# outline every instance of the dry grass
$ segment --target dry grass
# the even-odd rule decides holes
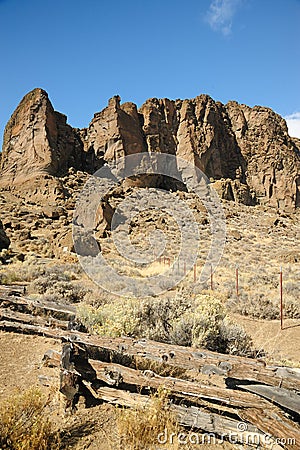
[[[165,433],[169,436],[174,432],[176,436],[180,432],[180,428],[174,416],[169,409],[168,392],[162,388],[150,398],[149,404],[145,407],[139,407],[128,409],[117,409],[117,416],[116,420],[119,439],[119,448],[129,450],[156,450],[158,447],[158,437],[160,433]],[[177,441],[172,447],[166,446],[160,448],[171,448],[175,450],[179,449],[179,445]]]
[[[178,450],[181,448],[188,450],[210,450],[213,448],[216,450],[233,450],[240,447],[226,442],[221,442],[215,437],[210,441],[207,436],[196,430],[187,430],[180,426],[175,416],[170,409],[170,403],[168,397],[168,392],[163,386],[156,393],[151,396],[149,402],[144,406],[137,406],[130,409],[120,408],[116,408],[116,421],[117,439],[108,443],[108,448],[116,450]]]
[[[58,433],[54,431],[52,424],[46,416],[46,409],[47,403],[43,398],[39,390],[32,388],[21,394],[16,394],[1,403],[0,408],[0,448],[14,450],[58,450],[60,447],[60,439]]]

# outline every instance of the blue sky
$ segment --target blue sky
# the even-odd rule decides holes
[[[300,135],[300,0],[163,0],[116,0],[106,1],[88,0],[84,1],[74,0],[0,0],[0,40],[1,56],[0,85],[0,132],[2,136],[4,127],[14,109],[25,94],[35,87],[42,87],[48,92],[55,109],[66,114],[71,125],[77,127],[87,126],[94,113],[104,108],[112,95],[119,94],[123,101],[132,101],[140,105],[149,97],[190,98],[205,93],[224,103],[231,99],[252,106],[257,104],[270,107],[283,116],[290,116],[289,125],[293,135]]]

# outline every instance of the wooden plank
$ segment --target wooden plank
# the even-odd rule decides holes
[[[271,434],[278,442],[282,442],[282,447],[289,450],[294,450],[300,448],[300,435],[299,426],[294,422],[282,420],[282,416],[278,415],[276,412],[272,412],[272,416],[266,418],[264,414],[261,414],[259,410],[253,409],[245,409],[240,411],[240,417],[246,422],[255,423],[258,428],[264,432],[267,436]]]
[[[51,317],[47,317],[49,318],[34,315],[21,313],[17,311],[13,311],[9,309],[5,308],[0,308],[0,321],[9,321],[40,326],[46,327],[48,326],[54,328],[59,328],[67,330],[68,328],[68,322],[59,320]]]
[[[28,324],[24,324],[19,322],[15,322],[3,320],[4,321],[0,321],[0,330],[24,334],[37,335],[58,340],[60,340],[63,333],[66,333],[66,331],[59,329],[54,329],[46,327]]]
[[[203,432],[215,434],[217,436],[221,436],[225,439],[230,436],[234,439],[236,443],[256,442],[259,440],[262,444],[265,439],[264,434],[256,427],[248,423],[246,426],[247,430],[243,431],[240,427],[241,422],[237,420],[221,416],[221,415],[210,413],[202,409],[193,406],[189,407],[171,404],[169,409],[174,415],[180,425],[184,427],[195,431],[199,430]],[[130,392],[107,387],[102,387],[97,390],[97,397],[112,404],[126,407],[145,408],[151,403],[150,397]],[[273,439],[270,439],[270,446],[265,446],[274,450],[282,450],[281,446],[276,444]]]
[[[237,386],[241,389],[258,395],[272,402],[297,414],[300,414],[300,396],[292,391],[282,388],[264,385],[254,385],[243,385]]]
[[[267,367],[263,361],[247,358],[217,353],[205,350],[166,344],[148,340],[136,340],[132,338],[115,338],[92,336],[87,337],[83,334],[78,334],[75,341],[85,348],[90,358],[103,361],[119,363],[132,368],[149,368],[149,360],[153,363],[154,371],[161,374],[171,374],[173,369],[174,376],[183,376],[197,379],[197,374],[208,375],[212,383],[215,378],[224,379],[233,386],[237,384],[239,380],[259,381],[269,385],[276,386],[280,385],[289,389],[293,389],[300,392],[300,372],[294,369],[284,372],[281,367]]]
[[[205,400],[212,402],[216,409],[218,403],[238,408],[253,407],[261,408],[270,406],[267,401],[264,401],[254,395],[243,393],[239,391],[210,385],[202,383],[179,379],[172,377],[163,377],[156,374],[150,370],[140,371],[116,364],[107,363],[98,361],[88,360],[96,371],[97,379],[111,385],[121,384],[118,380],[122,380],[121,385],[125,384],[135,386],[139,389],[144,387],[156,390],[162,386],[169,390],[172,396],[180,395],[180,397],[195,403]],[[114,384],[114,378],[116,381]]]
[[[298,426],[276,407],[272,406],[269,402],[249,393],[246,397],[241,392],[224,388],[205,385],[200,383],[177,379],[169,377],[162,377],[157,375],[150,371],[143,372],[118,365],[93,361],[90,361],[92,367],[96,370],[97,378],[112,385],[112,381],[116,380],[116,384],[121,389],[127,386],[136,386],[138,392],[144,387],[157,390],[162,386],[168,390],[171,399],[177,403],[180,399],[180,403],[187,401],[189,405],[193,404],[205,406],[207,411],[215,411],[219,410],[224,418],[228,413],[239,416],[241,410],[241,417],[255,418],[255,421],[249,420],[247,421],[257,426],[257,423],[264,423],[264,431],[276,437],[294,438],[296,442],[300,442],[300,430]],[[249,410],[250,414],[244,414],[244,410]]]
[[[0,306],[4,308],[9,308],[27,314],[39,315],[44,316],[50,316],[59,320],[66,320],[64,321],[74,320],[76,314],[76,310],[75,306],[59,304],[52,302],[47,302],[40,299],[31,299],[27,297],[20,295],[9,295],[11,291],[6,292],[4,295],[3,291],[0,295]]]
[[[271,366],[267,367],[263,362],[252,359],[229,355],[220,354],[204,350],[161,343],[148,340],[136,340],[132,338],[116,338],[93,336],[78,332],[72,332],[64,330],[54,332],[29,325],[5,321],[0,321],[0,329],[24,333],[44,335],[55,338],[61,338],[67,341],[75,342],[87,351],[89,359],[100,360],[104,362],[111,362],[123,365],[130,368],[149,369],[161,375],[197,380],[199,376],[209,379],[211,384],[219,385],[225,379],[229,387],[235,387],[240,384],[240,380],[259,381],[271,386],[279,386],[300,392],[300,372],[295,369]]]

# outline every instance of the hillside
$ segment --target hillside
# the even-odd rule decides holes
[[[52,421],[62,432],[65,448],[126,448],[116,430],[120,424],[118,412],[111,404],[127,406],[145,401],[149,393],[141,390],[140,379],[153,371],[150,384],[154,393],[158,383],[199,389],[197,400],[186,398],[183,388],[170,394],[178,407],[185,401],[185,408],[198,408],[200,416],[216,418],[216,428],[198,423],[200,432],[215,430],[220,438],[220,419],[230,429],[238,419],[245,421],[252,431],[286,437],[291,426],[295,437],[299,434],[300,303],[299,298],[300,272],[300,141],[289,136],[285,120],[266,106],[251,107],[232,101],[224,105],[205,95],[188,100],[149,99],[139,108],[133,103],[122,103],[118,96],[112,97],[104,110],[95,114],[87,129],[75,129],[70,126],[65,115],[55,111],[45,90],[35,89],[23,98],[6,126],[0,162],[0,297],[1,398],[8,398],[13,389],[40,384],[43,394],[53,398],[47,406]],[[80,385],[93,390],[87,358],[99,369],[103,392],[96,387],[98,403],[86,409],[80,396],[77,413],[70,418],[63,415],[65,399],[58,389],[73,401]],[[72,364],[63,367],[73,380],[67,389],[59,382],[60,368],[40,365],[46,349],[64,350],[60,340],[71,343]],[[289,406],[256,393],[244,393],[240,383],[250,386],[255,381],[280,398],[290,394]],[[174,346],[176,372],[162,372],[161,355],[149,363],[156,346],[171,355]],[[151,349],[144,354],[145,368],[128,362],[140,342]],[[209,350],[227,368],[221,371],[215,360],[202,371],[197,358]],[[199,395],[207,386],[228,397],[225,401]],[[134,382],[110,384],[111,370]],[[280,276],[284,303],[284,327],[280,327]],[[239,443],[219,442],[219,449],[249,448]],[[178,354],[189,354],[190,348],[194,355],[187,361],[176,360]],[[194,357],[199,370],[185,372]],[[180,424],[191,432],[195,429],[182,419]],[[96,357],[89,345],[101,348]],[[293,448],[281,443],[276,448]],[[235,369],[242,378],[235,381]],[[243,365],[251,368],[248,377]],[[266,409],[258,407],[259,401],[264,403]],[[122,351],[123,340],[128,348]],[[60,364],[67,363],[63,355]]]

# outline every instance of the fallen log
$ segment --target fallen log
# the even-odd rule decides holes
[[[276,407],[258,396],[226,388],[211,386],[195,382],[168,377],[162,377],[157,375],[151,371],[147,370],[143,372],[137,370],[114,364],[90,360],[89,363],[95,371],[93,380],[95,381],[95,377],[108,385],[131,391],[133,386],[136,392],[143,392],[143,387],[149,392],[157,391],[162,386],[167,389],[173,402],[181,403],[186,401],[188,405],[193,405],[205,407],[210,412],[217,411],[225,417],[228,412],[232,416],[239,416],[239,411],[246,409],[251,411],[248,417],[256,416],[264,419],[266,425],[262,431],[270,433],[273,436],[279,436],[293,438],[300,443],[300,428]],[[267,388],[271,391],[276,388],[265,386],[260,386]],[[248,421],[253,424],[256,424],[256,422]],[[77,371],[76,362],[74,366]],[[75,349],[77,344],[73,344]],[[242,417],[247,416],[242,413]]]
[[[56,329],[48,327],[28,324],[28,323],[24,324],[24,323],[10,321],[4,320],[0,322],[0,330],[24,334],[37,335],[57,340],[61,340],[62,333],[68,333],[65,331],[60,329]]]
[[[237,388],[241,380],[259,382],[270,386],[288,388],[300,393],[300,369],[271,366],[266,366],[265,362],[231,355],[220,354],[206,350],[171,345],[148,340],[128,338],[115,338],[92,336],[78,332],[74,333],[64,330],[53,330],[37,326],[5,321],[0,321],[0,329],[29,334],[46,335],[55,339],[61,338],[65,341],[78,343],[87,352],[88,358],[105,362],[111,362],[123,365],[130,368],[149,369],[160,375],[196,380],[200,377],[209,379],[211,384],[225,383],[231,388]]]
[[[215,414],[193,406],[187,407],[179,405],[170,404],[169,408],[176,418],[181,426],[194,431],[199,431],[212,434],[211,438],[214,437],[220,437],[226,440],[230,438],[236,443],[265,444],[265,434],[260,431],[257,427],[250,424],[243,424],[241,428],[241,421]],[[150,397],[139,394],[107,387],[100,387],[97,392],[97,398],[118,406],[138,408],[142,409],[150,405]],[[277,444],[274,439],[269,438],[270,445],[266,444],[266,448],[270,448],[278,450],[284,448]],[[287,446],[287,449],[292,448]]]
[[[150,370],[141,371],[125,367],[120,365],[90,360],[90,364],[96,370],[97,379],[114,386],[119,385],[135,386],[137,391],[144,388],[156,390],[163,386],[169,391],[172,396],[177,396],[192,403],[206,402],[211,402],[211,406],[218,409],[218,405],[222,405],[238,408],[255,408],[271,407],[267,402],[254,395],[249,394],[223,387],[212,386],[207,384],[169,377],[163,377],[156,374]]]
[[[14,311],[18,311],[25,314],[28,314],[44,316],[50,316],[55,319],[69,321],[74,319],[76,315],[76,310],[75,306],[59,304],[52,302],[44,301],[40,299],[33,299],[19,295],[15,295],[14,291],[7,290],[6,292],[2,290],[0,293],[0,306],[4,308],[9,308]]]
[[[236,388],[240,380],[254,381],[273,386],[279,386],[300,392],[300,370],[275,366],[267,366],[264,361],[242,357],[217,353],[202,349],[198,349],[166,344],[148,340],[137,340],[130,338],[113,338],[93,336],[88,336],[79,333],[75,338],[69,338],[87,351],[89,358],[106,362],[114,362],[131,368],[150,369],[161,375],[172,375],[176,377],[195,378],[199,374],[208,376],[213,384],[213,379],[218,378],[226,379],[229,387]]]
[[[68,329],[68,322],[57,319],[50,317],[43,317],[35,315],[21,313],[17,311],[13,311],[10,309],[4,308],[0,308],[0,321],[8,321],[39,326],[45,327],[60,328],[66,330]]]
[[[296,414],[300,415],[300,396],[292,391],[282,388],[264,385],[256,385],[250,384],[252,385],[241,385],[237,387],[244,390],[258,395]]]
[[[115,364],[88,360],[86,351],[77,343],[64,343],[61,360],[61,390],[67,397],[66,408],[74,410],[80,395],[86,397],[83,381],[89,381],[98,398],[108,401],[113,401],[124,406],[135,406],[137,405],[124,403],[124,399],[135,399],[134,394],[143,394],[138,400],[147,402],[148,394],[162,387],[166,388],[172,401],[172,408],[184,408],[184,412],[188,411],[188,417],[185,422],[179,422],[186,426],[200,428],[208,432],[215,432],[204,422],[198,421],[198,413],[193,416],[192,411],[200,411],[205,410],[205,418],[213,419],[215,424],[217,420],[230,421],[234,420],[235,426],[242,419],[248,418],[246,426],[249,436],[249,427],[257,427],[257,421],[262,426],[261,430],[275,438],[280,437],[285,439],[285,448],[290,448],[286,445],[287,439],[292,439],[296,442],[300,442],[300,428],[277,407],[251,393],[241,392],[219,387],[168,377],[161,377],[149,370],[142,372],[138,370]],[[94,396],[89,391],[89,398]],[[223,430],[228,430],[223,423]],[[85,399],[90,402],[90,398]],[[240,429],[235,428],[235,432]],[[186,406],[182,407],[183,402]]]

